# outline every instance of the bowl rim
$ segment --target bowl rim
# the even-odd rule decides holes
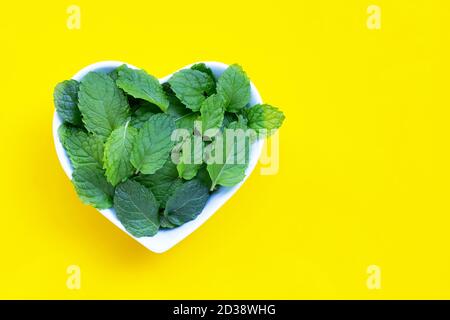
[[[211,194],[202,212],[194,219],[176,228],[167,230],[160,230],[154,237],[145,237],[137,238],[130,234],[123,226],[117,218],[113,208],[103,209],[98,209],[94,208],[120,229],[148,249],[156,253],[163,253],[178,244],[202,225],[228,201],[243,184],[254,170],[263,149],[264,139],[259,139],[251,145],[249,165],[246,167],[244,179],[236,185],[231,187],[222,187],[217,191]],[[53,140],[59,162],[68,178],[71,180],[73,169],[69,159],[59,139],[58,133],[58,129],[62,122],[55,109],[53,116],[52,126]],[[91,64],[78,71],[71,79],[79,81],[88,73],[92,71],[107,72],[116,68],[124,64],[133,69],[140,69],[132,65],[121,61],[110,60],[108,61],[102,61]],[[203,63],[211,69],[216,77],[220,75],[229,65],[221,62],[213,61],[199,61],[185,66],[176,70],[170,74],[158,79],[160,83],[166,82],[174,73],[180,70],[189,68],[193,65],[199,63]],[[252,81],[250,81],[251,91],[251,105],[263,103],[259,93]]]

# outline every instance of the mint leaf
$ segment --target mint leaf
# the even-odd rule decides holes
[[[194,219],[200,214],[207,202],[209,195],[208,189],[204,184],[199,181],[194,179],[187,182],[180,186],[168,200],[166,206],[164,213],[169,222],[176,225],[180,225],[186,222]]]
[[[114,187],[106,181],[103,170],[96,165],[84,165],[75,168],[72,175],[72,181],[75,187],[77,193],[83,203],[94,206],[95,208],[102,209],[110,208],[112,205],[112,200],[114,191]]]
[[[66,148],[66,142],[68,137],[75,132],[81,129],[77,127],[75,127],[67,123],[64,123],[60,125],[57,131],[58,133],[58,137],[60,141],[64,148],[65,150]]]
[[[127,95],[127,97],[131,110],[132,108],[132,113],[139,109],[145,109],[155,114],[158,113],[162,113],[162,110],[156,105],[145,100],[141,99],[135,98],[129,95]]]
[[[108,181],[114,186],[128,178],[133,174],[134,168],[129,159],[134,141],[137,135],[137,130],[129,125],[129,121],[125,125],[115,129],[105,143],[104,158],[104,167],[106,171],[105,173]]]
[[[191,66],[191,69],[196,70],[203,72],[207,74],[212,78],[214,82],[216,82],[215,77],[211,69],[208,67],[203,63],[198,63]]]
[[[169,83],[172,89],[183,104],[193,111],[199,111],[202,103],[208,95],[214,93],[214,86],[215,88],[214,80],[207,74],[198,70],[184,69],[177,72],[169,79]]]
[[[178,176],[176,165],[169,159],[166,162],[163,167],[158,170],[153,174],[145,175],[147,174],[140,174],[133,179],[150,189],[159,203],[160,207],[164,208],[166,204],[167,200],[172,194],[183,182]]]
[[[245,176],[245,170],[248,164],[249,144],[245,125],[234,122],[225,130],[224,134],[218,135],[213,142],[208,146],[212,156],[208,156],[207,165],[207,169],[212,181],[211,191],[215,188],[216,185],[229,186],[233,186],[242,181]]]
[[[83,130],[78,128],[60,127],[60,139],[71,161],[73,168],[89,165],[90,166],[96,166],[101,169],[103,166],[103,157],[104,149],[102,137],[88,133]]]
[[[225,98],[227,102],[226,110],[229,112],[237,112],[248,104],[250,100],[250,82],[246,74],[243,70],[242,67],[236,64],[233,64],[227,68],[219,78],[217,84],[217,93],[221,94]]]
[[[115,207],[117,217],[122,224],[129,233],[136,237],[153,236],[158,232],[159,226],[158,204],[151,191],[144,186],[137,182],[132,180],[128,180],[118,186],[115,191],[114,198],[114,209]]]
[[[231,123],[238,120],[237,114],[236,113],[226,112],[225,111],[224,118],[222,125],[222,128],[224,128],[228,126]]]
[[[114,82],[118,79],[119,75],[118,74],[119,68],[116,68],[111,71],[106,74],[111,77],[111,80],[112,78]]]
[[[148,108],[145,106],[140,106],[132,115],[130,125],[134,127],[135,128],[140,129],[146,121],[147,122],[150,118],[150,117],[156,114],[152,112],[150,108]]]
[[[182,116],[176,119],[176,127],[179,129],[185,129],[192,133],[194,132],[194,125],[196,121],[200,120],[200,113],[198,112],[192,112],[192,113]]]
[[[76,126],[82,126],[82,122],[80,110],[78,108],[78,95],[79,83],[75,80],[65,80],[67,81],[60,82],[55,88],[53,96],[54,96],[54,103],[58,114],[62,120]]]
[[[240,127],[245,128],[243,127],[247,128],[248,126],[248,120],[246,116],[246,113],[241,111],[242,113],[237,114],[237,121]]]
[[[212,182],[208,172],[206,168],[206,165],[202,165],[198,171],[196,178],[198,180],[202,183],[210,190],[212,186]]]
[[[193,113],[192,110],[188,109],[180,100],[175,94],[175,93],[171,88],[170,84],[167,82],[162,85],[165,92],[168,98],[169,102],[169,107],[167,111],[167,113],[172,115],[176,118],[178,118],[185,115]]]
[[[248,126],[258,132],[262,132],[262,129],[270,130],[274,130],[280,128],[285,118],[284,114],[280,110],[275,107],[265,104],[258,104],[246,110],[246,114],[248,119]]]
[[[192,135],[183,142],[182,147],[181,156],[177,165],[177,170],[180,177],[186,180],[190,180],[195,177],[203,162],[203,142],[201,137]]]
[[[189,109],[183,104],[181,102],[176,96],[169,96],[168,98],[170,102],[169,107],[167,111],[168,114],[172,115],[177,119],[188,114],[192,114],[194,112],[193,111]]]
[[[189,130],[193,130],[194,122],[199,116],[199,112],[194,112],[186,107],[176,96],[172,89],[171,90],[170,84],[167,82],[162,85],[168,97],[169,101],[169,107],[167,113],[173,116],[175,120],[177,128],[184,128]]]
[[[164,165],[174,144],[171,140],[172,131],[175,130],[175,122],[172,116],[163,113],[151,116],[149,120],[144,123],[137,136],[131,154],[131,162],[138,171],[147,174],[153,174]]]
[[[163,111],[167,110],[169,103],[160,83],[156,78],[142,70],[128,68],[125,64],[118,68],[118,79],[116,80],[117,86],[122,89],[133,97],[143,99],[156,105]]]
[[[160,221],[160,225],[161,229],[172,229],[178,226],[175,226],[177,225],[171,223],[164,215],[165,214],[161,214],[159,215]]]
[[[97,134],[105,140],[113,130],[119,127],[125,123],[129,116],[129,108],[127,100],[124,94],[115,84],[111,77],[105,74],[94,72],[90,72],[82,79],[78,95],[79,101],[79,108],[83,116],[83,121],[86,127],[89,132]]]
[[[185,163],[181,161],[181,162],[178,163],[177,168],[180,177],[186,180],[190,180],[195,177],[197,173],[201,166],[201,164],[189,163]]]
[[[222,95],[214,94],[209,97],[202,103],[200,111],[201,115],[203,135],[209,138],[213,137],[215,134],[213,129],[217,129],[217,132],[222,124],[224,118],[225,106],[225,101]]]
[[[200,118],[200,112],[194,112],[186,107],[176,96],[172,89],[171,90],[170,84],[167,82],[162,85],[167,95],[170,102],[169,109],[168,107],[167,113],[173,116],[175,120],[177,129],[185,129],[193,133],[194,126],[194,122]]]

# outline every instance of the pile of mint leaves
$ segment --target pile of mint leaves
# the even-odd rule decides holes
[[[238,148],[233,141],[227,144],[224,132],[228,130],[247,130],[252,133],[245,136],[247,146],[263,135],[269,134],[280,127],[285,117],[283,113],[275,107],[265,104],[249,105],[251,94],[250,80],[239,65],[230,65],[218,78],[203,62],[174,73],[168,81],[162,84],[154,77],[143,70],[133,69],[123,65],[108,73],[89,72],[79,81],[67,80],[58,84],[54,91],[54,103],[58,114],[63,123],[58,130],[59,138],[73,166],[72,182],[82,202],[99,209],[114,208],[117,217],[128,232],[136,237],[153,236],[161,229],[172,229],[196,218],[202,211],[211,193],[221,186],[233,186],[243,180],[248,162],[248,148]],[[225,160],[217,163],[205,161],[206,149],[213,153],[220,149]],[[184,134],[174,138],[174,132],[181,129]],[[241,156],[243,161],[228,161]]]

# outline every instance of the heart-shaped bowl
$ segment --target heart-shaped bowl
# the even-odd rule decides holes
[[[246,170],[244,180],[232,187],[221,187],[210,196],[203,210],[195,219],[184,224],[176,228],[167,230],[160,230],[154,237],[145,237],[137,238],[128,233],[117,218],[113,208],[109,209],[97,210],[110,221],[123,231],[128,234],[145,247],[154,252],[159,253],[163,253],[181,241],[198,228],[220,208],[242,185],[254,169],[261,153],[264,141],[260,139],[252,144],[249,159],[249,164]],[[53,118],[53,135],[56,152],[61,165],[67,176],[71,179],[73,170],[71,163],[59,139],[57,131],[62,122],[56,111]],[[105,61],[92,64],[84,68],[74,75],[72,79],[79,81],[88,73],[93,71],[105,73],[109,72],[123,64],[131,68],[137,69],[136,67],[119,61]],[[212,70],[217,79],[228,66],[228,65],[218,62],[203,62]],[[253,83],[251,83],[251,96],[250,105],[262,103],[260,95]],[[160,83],[166,82],[172,74],[159,79]],[[180,69],[190,68],[193,64],[191,64]]]

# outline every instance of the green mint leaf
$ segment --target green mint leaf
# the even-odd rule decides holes
[[[81,80],[80,89],[78,94],[79,102],[79,108],[82,114],[84,123],[88,131],[100,135],[105,141],[112,131],[125,123],[129,116],[129,108],[127,100],[124,94],[115,84],[111,77],[105,74],[90,72]]]
[[[176,95],[174,91],[171,88],[170,84],[167,82],[162,85],[165,92],[168,98],[169,102],[169,107],[167,111],[167,113],[172,115],[176,118],[178,118],[187,114],[191,114],[192,110],[188,109],[180,100]]]
[[[104,151],[104,167],[106,171],[105,173],[108,181],[114,186],[128,178],[133,174],[134,168],[129,159],[131,154],[132,148],[138,131],[127,122],[125,125],[114,130],[106,141]]]
[[[142,128],[140,129],[135,141],[131,155],[131,162],[138,171],[145,174],[153,174],[164,165],[174,144],[170,137],[175,127],[175,122],[172,116],[162,113],[151,116],[149,120],[143,124]]]
[[[175,118],[176,126],[179,129],[185,129],[193,133],[194,123],[200,116],[199,112],[194,112],[186,107],[176,96],[172,89],[171,90],[170,84],[167,82],[162,85],[168,97],[170,103],[168,108],[167,113],[171,115]]]
[[[127,95],[127,97],[131,110],[132,108],[132,113],[139,109],[146,109],[155,114],[158,113],[162,113],[162,110],[156,105],[145,100],[132,97],[131,95]]]
[[[233,64],[227,68],[219,78],[217,84],[217,93],[221,94],[225,98],[227,102],[226,110],[229,112],[237,112],[248,104],[250,100],[250,82],[246,74],[243,70],[242,67],[236,64]]]
[[[81,129],[72,127],[60,127],[60,139],[71,161],[73,168],[77,168],[81,166],[96,166],[102,170],[103,165],[103,157],[104,149],[102,137],[88,133]]]
[[[200,136],[191,135],[184,141],[182,145],[181,156],[177,165],[177,170],[180,177],[186,180],[190,180],[195,177],[203,162],[203,142]]]
[[[104,171],[96,165],[84,165],[75,168],[72,175],[72,181],[75,187],[77,193],[83,203],[94,206],[95,208],[104,209],[112,207],[112,203],[114,188],[110,183],[108,183],[104,175]]]
[[[177,225],[171,223],[164,215],[163,213],[159,215],[160,221],[160,225],[161,229],[172,229],[178,226],[175,226]]]
[[[205,100],[202,104],[200,111],[201,115],[202,127],[203,135],[207,137],[207,138],[211,138],[215,135],[214,130],[215,129],[219,130],[222,124],[224,118],[225,106],[225,100],[221,95],[217,94],[213,94]]]
[[[214,80],[207,74],[198,70],[184,69],[177,72],[169,79],[169,83],[172,89],[183,104],[193,111],[199,111],[202,103],[208,95],[214,93],[214,86],[215,88]]]
[[[198,112],[191,112],[191,113],[180,117],[176,119],[176,127],[179,129],[185,129],[192,133],[194,132],[194,125],[196,121],[200,120],[200,113]]]
[[[78,97],[79,83],[75,80],[65,80],[67,81],[60,82],[55,88],[53,96],[54,96],[54,103],[58,114],[62,120],[76,126],[82,126],[82,122],[81,113],[78,107]]]
[[[248,128],[248,120],[246,116],[246,114],[244,111],[243,113],[237,114],[237,122],[244,127]]]
[[[196,70],[203,72],[207,74],[216,82],[215,76],[214,75],[211,69],[208,67],[203,63],[198,63],[191,66],[191,69]]]
[[[133,97],[143,99],[156,105],[163,111],[165,112],[169,106],[169,102],[158,79],[149,74],[143,70],[132,69],[127,67],[126,65],[123,65],[118,68],[118,78],[116,81],[117,86]]]
[[[230,123],[226,126],[226,130],[227,129],[239,130],[237,129],[247,130],[248,128],[248,120],[243,116],[239,114],[238,116],[237,114],[237,120]]]
[[[118,79],[119,75],[118,74],[119,68],[115,68],[115,69],[111,71],[108,73],[106,74],[111,77],[111,78],[114,82]]]
[[[148,121],[155,113],[152,112],[150,108],[148,108],[145,106],[141,106],[132,114],[131,119],[130,125],[134,127],[135,128],[140,129],[144,123]]]
[[[187,182],[182,185],[177,189],[175,191],[172,196],[168,199],[164,213],[166,217],[172,224],[179,225],[196,218],[200,214],[207,202],[209,195],[208,189],[204,184],[199,181],[194,179]]]
[[[177,169],[180,177],[186,180],[190,180],[194,178],[196,175],[201,166],[201,164],[184,163],[182,161],[177,164]]]
[[[145,175],[147,174],[140,174],[133,179],[150,189],[159,203],[160,207],[164,208],[166,204],[167,200],[173,193],[183,182],[178,176],[176,165],[170,159],[166,161],[163,167],[158,170],[153,174]]]
[[[200,169],[199,169],[196,177],[195,178],[205,185],[208,189],[209,190],[211,189],[212,185],[212,181],[206,168],[207,168],[206,165],[202,165]]]
[[[222,128],[224,128],[228,126],[231,123],[238,120],[237,114],[236,113],[226,112],[225,111],[224,118],[222,125]]]
[[[245,170],[248,164],[249,144],[246,127],[243,123],[232,122],[223,134],[216,136],[215,140],[208,147],[213,155],[212,157],[208,156],[207,165],[207,169],[212,181],[211,191],[215,188],[216,185],[229,186],[233,186],[242,181],[245,176]]]
[[[167,113],[174,116],[175,118],[179,118],[188,114],[193,114],[192,110],[188,109],[176,96],[169,96],[168,98],[170,102],[169,105],[169,109],[168,107]]]
[[[65,150],[66,148],[66,144],[67,138],[75,132],[81,129],[77,127],[75,127],[67,123],[64,123],[59,126],[58,131],[57,129],[59,139]]]
[[[114,209],[115,207],[117,217],[127,231],[131,234],[136,237],[154,236],[158,232],[160,221],[159,223],[158,205],[156,200],[152,193],[146,187],[135,181],[131,180],[127,180],[116,187],[114,198]]]
[[[258,132],[262,131],[262,129],[267,129],[269,134],[273,130],[278,129],[282,124],[285,118],[284,113],[275,107],[265,104],[258,104],[246,110],[246,113],[248,121],[248,126]]]

